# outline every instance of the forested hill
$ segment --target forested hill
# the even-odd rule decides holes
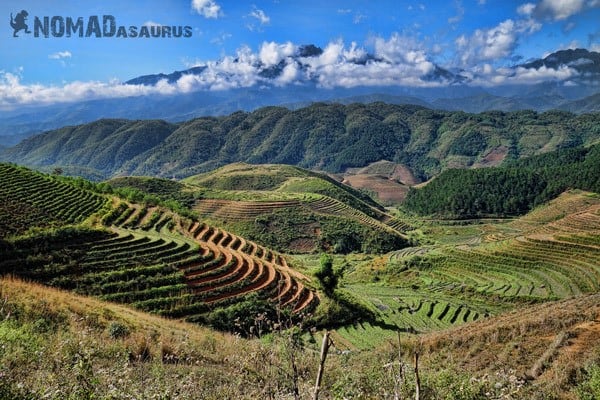
[[[567,189],[579,189],[600,193],[600,143],[588,148],[561,149],[550,153],[508,163],[504,167],[465,170],[451,169],[444,172],[420,189],[411,188],[404,204],[405,207],[422,215],[432,215],[449,218],[476,218],[490,216],[506,216],[524,214],[533,208],[554,198]]]
[[[362,167],[378,160],[388,160],[407,165],[419,179],[427,179],[448,168],[497,165],[510,159],[518,159],[562,148],[594,143],[600,138],[600,114],[577,115],[558,111],[538,113],[532,111],[468,113],[460,112],[436,111],[418,106],[379,103],[347,105],[316,103],[308,107],[292,111],[282,107],[266,107],[250,113],[237,112],[228,116],[200,118],[177,124],[156,120],[139,121],[102,119],[88,124],[58,129],[27,139],[14,147],[0,150],[0,160],[50,170],[59,166],[66,173],[101,179],[118,175],[148,175],[168,177],[185,177],[234,162],[287,164],[339,173],[349,167]]]

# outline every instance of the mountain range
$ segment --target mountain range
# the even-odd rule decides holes
[[[172,122],[185,121],[195,117],[228,115],[236,111],[252,111],[261,107],[273,105],[284,106],[292,110],[320,101],[344,103],[382,101],[394,104],[414,104],[435,109],[480,112],[492,110],[509,111],[529,109],[539,111],[555,109],[578,113],[599,111],[600,73],[600,54],[583,49],[557,51],[544,58],[513,66],[512,71],[538,71],[542,68],[548,70],[569,68],[579,75],[567,83],[553,79],[532,84],[520,84],[479,87],[474,82],[475,76],[468,77],[460,71],[450,71],[437,65],[419,79],[432,83],[431,87],[374,86],[341,87],[325,88],[318,85],[318,77],[308,75],[302,83],[285,85],[277,84],[285,69],[292,62],[299,66],[300,72],[306,72],[305,60],[322,55],[323,50],[313,45],[300,46],[294,55],[274,65],[257,65],[264,80],[254,86],[221,90],[205,90],[173,95],[154,95],[120,98],[95,99],[83,102],[24,107],[0,112],[0,146],[11,146],[34,134],[68,125],[75,125],[89,122],[102,118],[144,119],[157,118]],[[203,65],[167,74],[162,73],[137,77],[124,83],[131,85],[155,85],[160,81],[174,83],[185,77],[201,77],[207,67]],[[352,61],[358,65],[374,61],[373,55],[365,54]]]
[[[292,110],[282,107],[266,107],[250,112],[239,111],[223,117],[202,117],[179,123],[156,120],[103,119],[90,123],[65,127],[28,138],[17,145],[0,150],[0,160],[51,171],[60,167],[65,173],[99,179],[125,175],[143,175],[180,178],[211,170],[230,163],[243,162],[255,164],[274,163],[294,165],[309,169],[340,173],[384,160],[402,165],[413,177],[412,184],[426,180],[447,168],[465,168],[498,165],[507,160],[522,158],[558,149],[596,143],[599,139],[600,114],[575,114],[562,111],[539,113],[532,111],[501,112],[491,111],[478,114],[434,110],[414,105],[398,105],[377,102],[366,104],[315,103],[310,106]]]

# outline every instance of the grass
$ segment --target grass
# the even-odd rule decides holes
[[[318,347],[322,332],[314,332],[313,336],[295,337],[288,331],[281,331],[256,339],[246,339],[213,331],[196,325],[160,318],[122,306],[10,278],[2,278],[0,282],[0,376],[0,392],[13,399],[39,398],[62,399],[99,398],[126,399],[135,397],[171,399],[188,398],[292,398],[295,385],[301,398],[310,397],[318,365]],[[416,348],[420,350],[422,390],[428,398],[497,398],[511,391],[516,398],[546,398],[577,399],[577,393],[594,393],[594,365],[600,361],[600,337],[593,329],[600,321],[600,297],[596,294],[551,303],[527,307],[492,318],[420,336],[403,333],[399,336],[372,324],[349,326],[333,335],[334,345],[327,359],[320,398],[391,398],[398,383],[391,367],[398,364],[398,353],[405,370],[405,381],[396,388],[405,397],[413,397],[412,353]],[[366,351],[357,350],[345,351],[348,338],[361,340]],[[528,370],[539,364],[539,378],[532,380],[525,379]],[[366,338],[363,329],[380,338],[375,349]]]
[[[204,321],[212,309],[225,309],[244,300],[247,293],[256,291],[275,306],[289,303],[294,311],[310,312],[315,319],[337,327],[333,337],[339,354],[333,357],[323,396],[390,398],[395,379],[383,366],[395,359],[398,331],[404,340],[400,350],[423,349],[424,381],[431,393],[445,393],[446,398],[457,398],[463,386],[474,399],[486,390],[500,396],[496,382],[525,394],[535,393],[536,384],[544,394],[555,392],[574,397],[574,384],[587,391],[594,390],[596,353],[585,353],[584,344],[597,348],[600,277],[600,199],[594,194],[570,192],[518,219],[445,222],[409,221],[424,244],[383,254],[350,253],[333,257],[334,272],[341,278],[336,300],[325,299],[315,311],[317,282],[303,279],[319,266],[319,253],[285,256],[251,240],[253,235],[237,235],[216,226],[180,216],[160,206],[144,206],[75,188],[66,182],[32,172],[30,185],[16,179],[27,171],[18,169],[13,186],[7,172],[5,187],[24,188],[5,192],[11,198],[35,198],[30,192],[46,184],[46,191],[82,203],[75,209],[36,204],[24,217],[42,215],[46,229],[30,230],[29,235],[2,240],[2,271],[111,301],[126,302],[139,309],[168,316]],[[91,398],[148,397],[162,391],[166,398],[184,397],[188,387],[208,398],[290,397],[295,359],[302,363],[295,381],[304,395],[310,393],[310,376],[314,376],[319,332],[307,333],[302,344],[291,357],[288,332],[277,332],[261,342],[244,341],[204,330],[218,356],[203,348],[207,344],[146,326],[146,319],[133,311],[99,302],[5,278],[0,295],[1,376],[23,385],[0,384],[7,397]],[[332,198],[314,194],[304,205],[315,214],[299,216],[313,232],[318,221],[322,237],[330,237],[329,250],[363,234],[360,246],[373,239],[371,217]],[[260,234],[276,236],[283,224],[292,222],[289,212],[269,210],[268,216],[256,216],[252,224],[265,230]],[[85,224],[63,226],[89,203],[94,204]],[[117,371],[129,381],[112,392],[107,371]],[[58,360],[38,368],[31,378],[24,376],[33,361]],[[357,321],[348,304],[360,305],[364,317]],[[207,378],[218,383],[212,388],[198,388]],[[227,346],[250,348],[249,353],[239,354]],[[336,214],[348,216],[343,224],[334,218]],[[332,233],[348,232],[347,237],[331,237]],[[233,359],[242,370],[232,373]],[[66,370],[75,378],[68,383]],[[273,328],[282,321],[268,321]],[[500,371],[500,364],[514,372]],[[176,385],[186,381],[185,390]]]
[[[405,331],[430,332],[476,320],[487,318],[524,305],[597,292],[600,287],[600,251],[597,246],[600,231],[599,202],[597,196],[581,192],[565,193],[554,201],[519,219],[494,221],[489,220],[454,223],[421,223],[418,230],[430,240],[429,244],[400,250],[384,256],[337,259],[337,266],[345,271],[342,285],[364,303],[370,304],[377,317],[376,324],[359,324],[342,328],[337,331],[349,348],[367,349],[379,346],[398,330]]]

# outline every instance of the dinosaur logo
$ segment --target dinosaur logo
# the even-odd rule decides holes
[[[26,22],[26,20],[28,16],[29,15],[27,11],[23,10],[21,12],[17,13],[13,20],[13,18],[12,12],[11,15],[10,25],[14,30],[13,37],[18,37],[17,34],[20,30],[24,30],[26,34],[27,33],[31,33],[28,28],[28,26]]]

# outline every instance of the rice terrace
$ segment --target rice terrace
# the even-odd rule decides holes
[[[509,2],[474,0],[447,2],[314,2],[191,0],[178,2],[105,0],[91,7],[85,2],[0,2],[5,21],[0,58],[0,400],[185,400],[189,399],[342,400],[600,400],[600,1],[588,0]]]
[[[411,184],[403,202],[384,206],[377,201],[377,192],[348,186],[341,174],[318,172],[290,165],[233,163],[179,180],[123,175],[99,182],[63,175],[63,167],[51,164],[49,174],[8,163],[0,164],[2,256],[3,375],[23,379],[31,353],[75,352],[59,359],[58,373],[42,367],[26,379],[28,390],[4,383],[5,398],[31,398],[53,390],[61,394],[74,359],[87,363],[71,393],[109,397],[110,369],[125,368],[126,392],[143,396],[162,389],[175,398],[179,386],[169,380],[173,374],[191,379],[213,367],[224,375],[206,394],[207,398],[227,397],[236,381],[251,378],[242,397],[296,396],[310,392],[323,337],[333,344],[320,395],[369,397],[412,396],[415,390],[413,354],[421,355],[419,390],[434,398],[480,398],[558,393],[560,398],[593,392],[599,335],[594,334],[598,321],[600,274],[600,204],[598,175],[600,154],[592,136],[587,147],[560,148],[484,169],[445,169],[426,185]],[[250,345],[252,357],[267,357],[257,364],[229,356],[208,362],[214,347],[226,354]],[[139,373],[152,364],[160,380],[149,385]],[[394,163],[379,163],[370,169],[382,175],[399,170]],[[504,184],[512,192],[508,198],[490,196]],[[167,319],[152,323],[133,309]],[[74,340],[88,340],[87,348],[66,348]],[[189,336],[188,329],[197,341],[193,348],[184,348]],[[41,387],[37,381],[48,374],[55,379]],[[470,197],[469,185],[477,185],[477,196]],[[246,365],[242,371],[232,371],[239,362]],[[43,299],[62,298],[56,305]],[[492,354],[503,362],[489,362]],[[427,211],[433,202],[437,213]]]

